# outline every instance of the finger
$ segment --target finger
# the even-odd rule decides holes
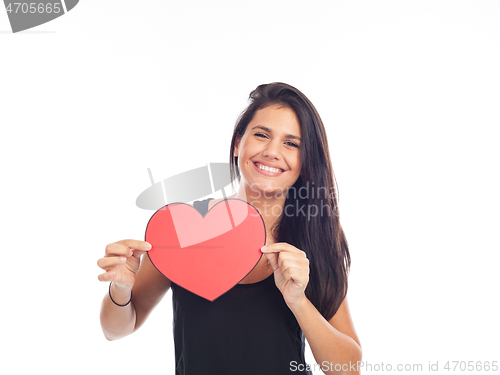
[[[302,262],[298,261],[295,259],[282,259],[281,253],[278,259],[278,264],[283,273],[289,268],[294,267],[292,268],[303,269],[304,264]]]
[[[293,280],[297,285],[301,286],[306,285],[308,280],[308,276],[305,275],[302,269],[299,269],[295,267],[290,267],[283,271],[283,276],[288,280]]]
[[[117,256],[132,256],[133,254],[132,250],[127,246],[125,244],[121,244],[117,242],[106,245],[105,254],[106,257]]]
[[[278,254],[276,253],[264,253],[269,263],[273,270],[274,271],[279,268],[278,259]]]
[[[147,251],[132,249],[132,256],[139,259],[142,255],[146,253]]]
[[[114,255],[118,256],[120,255],[129,256],[133,256],[132,250],[137,249],[137,250],[146,251],[150,250],[152,246],[148,242],[136,240],[126,239],[128,240],[123,240],[112,243],[106,246],[106,256]]]
[[[109,271],[111,272],[108,272],[98,275],[98,280],[103,282],[107,282],[112,281],[116,274],[114,271]]]
[[[309,263],[308,259],[301,254],[297,253],[285,252],[275,253],[280,255],[278,257],[280,267],[283,262],[288,261],[294,262],[297,264],[304,265]]]
[[[127,246],[131,249],[139,250],[143,251],[147,251],[151,249],[152,245],[145,241],[136,240],[130,239],[125,239],[127,240],[122,240],[117,242],[117,243],[126,245]]]
[[[107,270],[111,267],[122,264],[126,263],[127,259],[127,258],[122,256],[118,257],[114,256],[116,257],[106,257],[102,258],[97,261],[97,265],[101,268],[105,270]]]
[[[290,244],[283,242],[279,243],[275,243],[264,246],[261,249],[262,252],[289,252],[305,255],[305,253],[301,250]]]

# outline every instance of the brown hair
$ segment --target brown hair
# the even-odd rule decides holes
[[[244,134],[248,125],[258,110],[273,104],[292,109],[299,120],[301,131],[300,155],[302,168],[300,176],[293,186],[288,190],[283,212],[272,228],[275,239],[280,242],[287,242],[304,251],[309,259],[310,269],[309,282],[305,292],[307,297],[327,320],[330,320],[339,308],[347,293],[350,257],[348,244],[339,220],[336,184],[331,163],[325,128],[316,109],[306,96],[292,86],[277,82],[258,86],[249,96],[250,103],[237,120],[232,137],[230,152],[230,163],[231,179],[240,178],[237,157],[233,156],[236,143]],[[308,192],[305,198],[301,192],[301,188]],[[288,214],[287,207],[292,209],[292,215]],[[311,215],[313,210],[317,215]]]

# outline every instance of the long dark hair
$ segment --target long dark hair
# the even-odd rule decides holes
[[[237,157],[234,156],[234,149],[237,141],[242,138],[248,125],[258,110],[273,104],[292,109],[295,113],[300,123],[302,141],[300,146],[301,174],[295,184],[288,190],[283,212],[272,228],[273,237],[279,242],[287,242],[304,251],[309,259],[310,271],[309,282],[305,292],[307,297],[314,305],[326,320],[330,320],[339,308],[347,293],[349,268],[351,262],[347,240],[340,224],[337,197],[336,183],[332,168],[324,125],[316,109],[306,96],[292,86],[277,82],[258,86],[249,96],[250,103],[237,120],[232,137],[230,153],[230,163],[231,179],[240,178]]]

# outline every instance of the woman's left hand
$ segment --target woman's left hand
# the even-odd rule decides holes
[[[288,243],[282,242],[270,244],[261,248],[261,250],[264,254],[269,262],[274,272],[275,283],[277,287],[281,292],[287,305],[290,307],[300,304],[305,298],[305,290],[309,280],[309,261],[306,256],[305,252]]]

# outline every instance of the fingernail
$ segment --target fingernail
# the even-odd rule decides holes
[[[267,249],[267,245],[266,245],[262,247],[261,246],[261,250],[262,252],[266,250]]]
[[[151,249],[152,247],[152,245],[148,243],[147,242],[145,246],[147,250]]]
[[[113,271],[111,272],[110,272],[109,276],[110,274],[110,278],[112,278],[117,274]]]
[[[120,257],[120,262],[125,263],[127,260],[125,257]]]

